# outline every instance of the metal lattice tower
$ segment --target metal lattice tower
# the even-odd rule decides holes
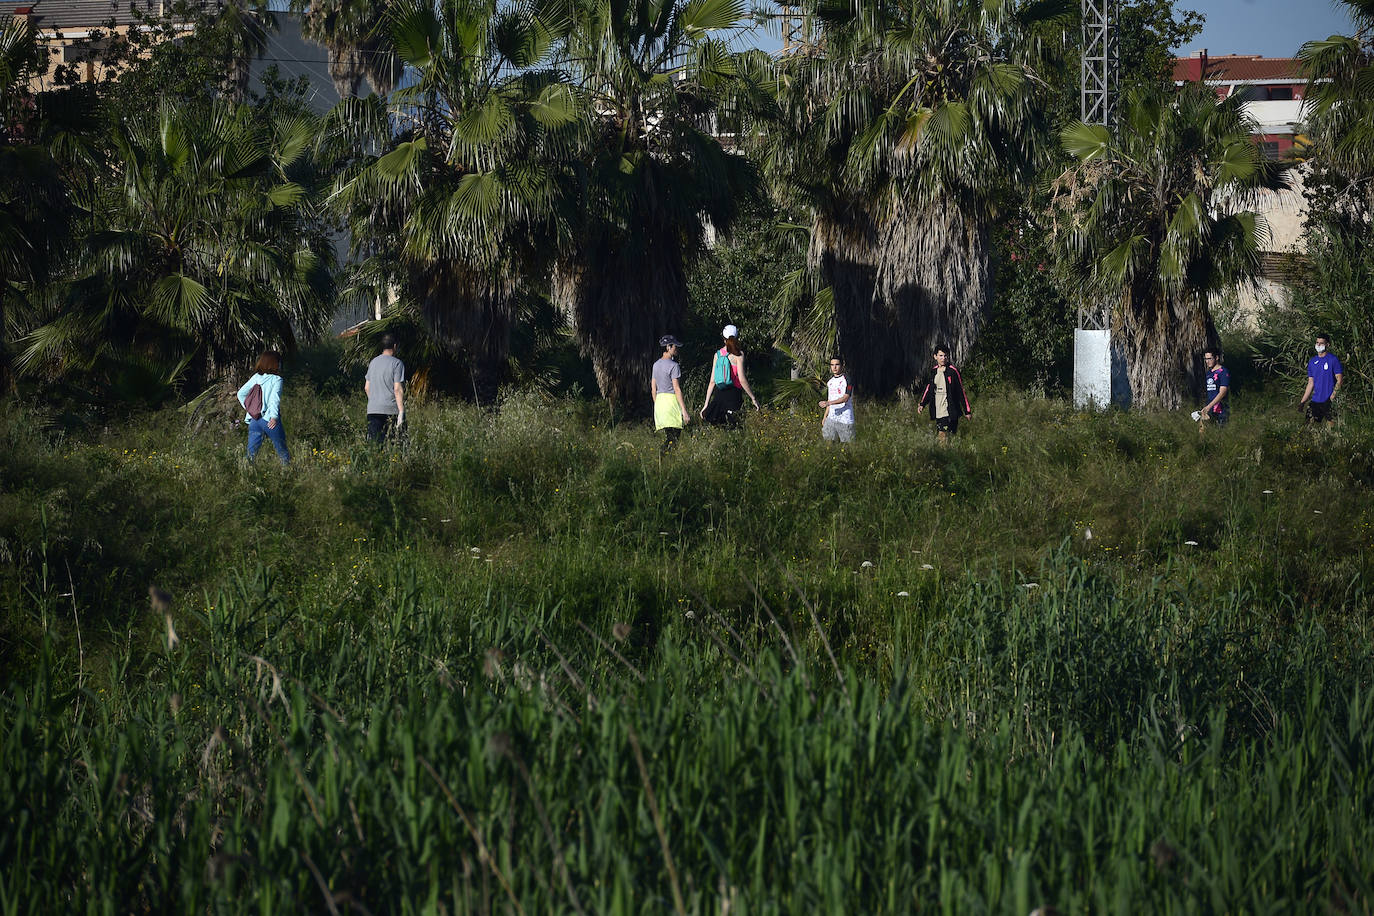
[[[791,3],[780,3],[781,13],[778,17],[781,21],[782,45],[782,53],[786,55],[805,49],[810,44],[805,12]]]
[[[1099,408],[1129,401],[1129,383],[1125,381],[1125,361],[1119,346],[1112,339],[1112,301],[1080,299],[1074,341],[1074,404],[1080,408],[1094,405]],[[1118,0],[1081,0],[1082,23],[1081,94],[1081,119],[1084,123],[1104,125],[1110,129],[1115,126],[1119,93],[1119,47],[1117,35]]]
[[[1083,51],[1081,61],[1081,118],[1085,123],[1111,125],[1115,122],[1119,83],[1119,47],[1117,34],[1118,0],[1081,0]]]

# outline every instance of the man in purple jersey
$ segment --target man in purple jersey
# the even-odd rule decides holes
[[[1193,416],[1199,420],[1199,430],[1203,429],[1206,422],[1213,422],[1220,427],[1229,421],[1229,404],[1227,400],[1231,383],[1229,373],[1223,364],[1223,355],[1220,348],[1215,347],[1206,349],[1203,356],[1206,369],[1206,393],[1208,400],[1205,406]]]
[[[1343,366],[1339,358],[1329,351],[1329,337],[1325,334],[1317,334],[1315,341],[1316,355],[1308,361],[1306,387],[1299,403],[1299,407],[1305,407],[1306,422],[1319,424],[1332,420],[1332,404],[1343,383]]]

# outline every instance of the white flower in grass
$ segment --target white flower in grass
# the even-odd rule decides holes
[[[481,554],[481,548],[473,546],[469,548],[469,551],[474,554]]]
[[[861,564],[861,568],[871,568],[875,565],[870,561],[865,560]]]
[[[1091,528],[1086,528],[1084,532],[1084,539],[1089,541],[1093,539],[1094,536]]]
[[[1262,491],[1263,496],[1264,495],[1273,495],[1274,491],[1273,491],[1269,489],[1266,489]]]
[[[921,569],[924,570],[932,570],[935,568],[930,564],[922,564]]]
[[[1021,584],[1020,587],[1024,589],[1029,590],[1035,589],[1039,587],[1039,583],[1034,582],[1030,582]]]
[[[910,597],[909,592],[905,591],[897,591],[897,597]]]
[[[1188,546],[1198,546],[1198,542],[1194,540],[1187,540],[1182,543]]]

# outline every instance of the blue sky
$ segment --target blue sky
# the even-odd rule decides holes
[[[1176,0],[1176,8],[1194,10],[1207,16],[1204,30],[1194,41],[1177,52],[1180,56],[1205,48],[1213,55],[1233,53],[1257,53],[1271,57],[1286,57],[1294,55],[1303,42],[1337,33],[1351,34],[1353,28],[1343,5],[1327,0]]]
[[[1343,5],[1333,0],[1175,0],[1177,8],[1195,10],[1207,16],[1204,30],[1195,41],[1175,52],[1181,57],[1206,47],[1211,54],[1256,53],[1273,57],[1293,56],[1303,42],[1338,32],[1348,34],[1354,30]],[[777,38],[758,38],[755,43],[770,49],[781,45]],[[273,9],[286,9],[289,0],[268,0]]]

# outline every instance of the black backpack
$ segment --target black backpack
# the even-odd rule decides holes
[[[254,384],[249,390],[243,400],[243,405],[249,416],[256,421],[262,419],[263,401],[263,396],[262,389],[260,384]]]

